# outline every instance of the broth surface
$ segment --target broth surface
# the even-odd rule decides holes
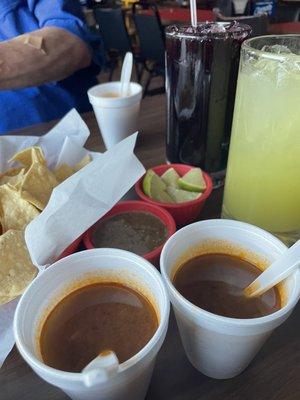
[[[164,243],[167,237],[167,229],[160,219],[150,213],[141,211],[135,211],[131,212],[124,212],[108,218],[98,225],[92,237],[92,241],[95,247],[110,247],[117,248],[133,252],[139,255],[144,255],[147,253],[152,251]]]
[[[121,97],[119,93],[115,92],[107,92],[100,94],[101,97],[112,98],[117,98]]]
[[[188,261],[178,268],[175,274],[173,281],[174,285],[181,295],[195,305],[205,310],[218,315],[234,318],[252,318],[261,317],[272,313],[280,309],[281,305],[280,294],[276,287],[271,289],[263,295],[256,298],[249,298],[244,295],[243,290],[246,287],[262,272],[254,265],[237,257],[225,254],[203,254]]]
[[[68,295],[54,307],[48,316],[42,328],[39,342],[42,358],[47,365],[63,371],[79,372],[102,351],[113,350],[121,363],[132,357],[147,344],[154,334],[158,326],[158,319],[153,306],[145,297],[132,289],[117,283],[95,283],[76,290]]]

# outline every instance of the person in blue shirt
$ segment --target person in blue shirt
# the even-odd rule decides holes
[[[96,84],[96,75],[100,69],[92,62],[92,50],[95,38],[84,23],[79,2],[78,0],[0,0],[0,134],[4,134],[16,129],[38,123],[60,118],[74,106],[79,112],[89,111],[90,107],[86,93],[88,88]]]

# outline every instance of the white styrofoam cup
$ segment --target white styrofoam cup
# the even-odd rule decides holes
[[[15,314],[14,329],[16,344],[23,358],[40,377],[49,383],[60,388],[74,400],[121,400],[126,399],[141,400],[145,397],[152,374],[156,356],[161,347],[166,335],[169,315],[169,302],[168,295],[159,273],[149,262],[134,254],[123,250],[102,248],[78,252],[55,263],[33,281],[21,298]],[[89,387],[85,382],[83,374],[61,371],[48,366],[42,362],[39,350],[38,339],[42,322],[51,308],[71,290],[72,284],[81,287],[86,282],[95,282],[95,277],[101,281],[114,281],[119,282],[142,291],[155,307],[159,320],[159,326],[151,340],[134,356],[120,365],[117,373],[103,381]]]
[[[105,94],[110,93],[120,93],[121,87],[121,82],[106,82],[108,83],[98,84],[87,91],[89,100],[92,105],[102,136],[105,145],[107,149],[112,147],[119,142],[133,133],[138,132],[138,119],[140,108],[140,104],[142,96],[142,86],[139,84],[134,82],[130,82],[129,87],[129,94],[125,97],[105,97]]]
[[[300,270],[297,271],[284,281],[285,303],[281,309],[269,315],[258,318],[248,319],[238,319],[225,317],[213,314],[198,307],[187,300],[177,291],[172,282],[178,261],[183,254],[193,254],[196,248],[202,244],[211,241],[215,243],[222,242],[230,243],[233,249],[236,247],[255,254],[260,258],[266,260],[268,265],[288,249],[281,241],[269,233],[257,227],[241,222],[223,219],[216,219],[197,222],[187,226],[176,232],[166,243],[161,254],[160,265],[162,276],[167,286],[179,329],[182,342],[187,356],[194,367],[206,375],[214,378],[225,379],[236,376],[246,368],[274,329],[280,325],[288,318],[300,297]]]

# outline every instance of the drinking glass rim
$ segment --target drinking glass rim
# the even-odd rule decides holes
[[[252,29],[248,24],[244,23],[237,22],[237,26],[244,29],[241,31],[234,31],[216,32],[204,33],[198,32],[197,34],[191,33],[179,32],[171,32],[168,30],[177,25],[174,24],[167,26],[165,30],[165,34],[169,37],[190,39],[199,40],[205,37],[224,38],[225,34],[231,37],[234,35],[243,34],[246,32],[251,33]],[[230,25],[232,23],[229,21],[216,21],[208,22],[202,21],[204,22],[198,22],[197,26],[208,24]],[[186,28],[191,27],[191,25],[182,25],[178,28]]]
[[[242,44],[241,49],[250,53],[258,55],[263,58],[265,58],[280,61],[284,61],[288,58],[299,59],[300,62],[300,54],[293,54],[295,53],[287,54],[279,54],[273,53],[263,50],[257,49],[253,47],[252,43],[262,39],[268,41],[275,38],[282,39],[294,38],[298,38],[299,40],[299,48],[300,46],[300,34],[284,34],[282,35],[277,34],[273,35],[268,35],[258,36],[246,39]]]

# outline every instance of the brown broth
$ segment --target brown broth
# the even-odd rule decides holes
[[[106,92],[100,95],[101,97],[110,98],[117,98],[121,97],[119,93],[115,92]]]
[[[111,350],[115,352],[121,364],[133,356],[145,346],[154,334],[158,326],[158,319],[153,306],[144,296],[129,287],[116,283],[103,283],[92,284],[76,290],[68,295],[54,307],[43,324],[39,341],[42,358],[47,365],[60,370],[72,372],[79,372],[102,351]]]
[[[218,315],[234,318],[252,318],[261,317],[272,313],[280,309],[281,305],[281,301],[278,289],[276,287],[271,289],[261,296],[254,298],[247,298],[242,290],[249,285],[261,272],[257,267],[249,262],[227,254],[204,254],[189,260],[179,267],[175,274],[173,281],[174,285],[181,295],[195,305],[205,310]]]

